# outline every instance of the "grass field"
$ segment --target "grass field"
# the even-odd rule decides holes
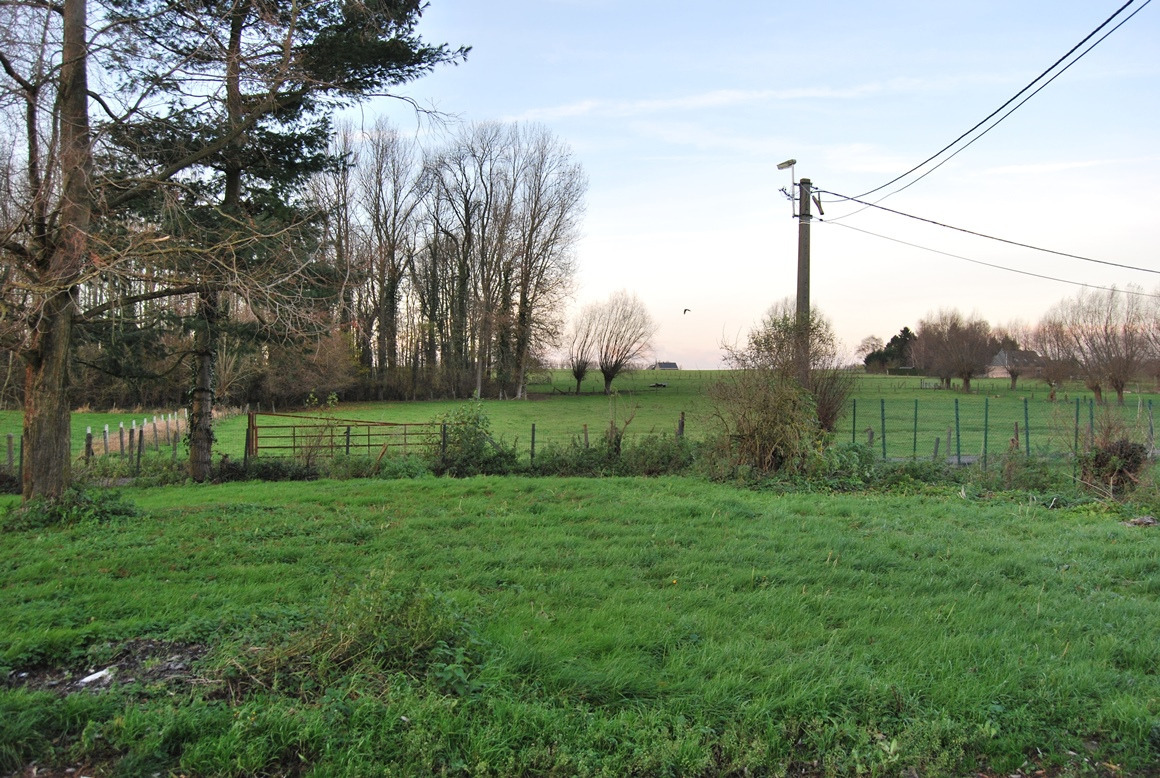
[[[1042,383],[1025,381],[1012,391],[1004,379],[976,379],[972,394],[921,388],[920,378],[864,375],[858,379],[852,402],[835,435],[837,441],[868,442],[873,431],[873,451],[889,459],[931,457],[937,437],[940,456],[952,461],[981,462],[984,451],[992,462],[1009,449],[1018,424],[1019,448],[1035,456],[1069,456],[1093,427],[1098,433],[1113,416],[1137,441],[1155,443],[1154,403],[1160,413],[1160,395],[1137,387],[1121,408],[1112,403],[1103,408],[1091,405],[1091,394],[1077,385],[1066,387],[1052,403]],[[686,435],[699,440],[717,430],[707,389],[724,375],[723,371],[640,371],[617,380],[614,397],[603,396],[599,375],[586,381],[579,395],[571,394],[575,385],[565,371],[552,371],[530,387],[531,401],[485,400],[482,404],[496,437],[512,445],[525,457],[529,455],[532,424],[536,425],[537,447],[566,445],[583,438],[585,424],[591,437],[599,436],[614,420],[629,439],[644,435],[673,435],[684,412]],[[461,400],[373,403],[339,403],[332,413],[339,418],[412,423],[429,422],[453,412],[467,401]],[[83,454],[85,430],[90,426],[98,437],[107,423],[115,436],[119,424],[130,426],[172,409],[152,409],[133,412],[78,412],[73,415],[73,451],[78,458]],[[233,414],[217,424],[217,453],[240,459],[244,451],[245,417]],[[19,444],[20,412],[0,410],[0,448],[7,433]],[[152,434],[147,435],[148,456],[172,456],[171,449],[152,454]],[[301,412],[302,408],[278,408],[282,411]],[[651,388],[654,383],[666,383],[664,388]]]
[[[915,486],[891,495],[762,494],[685,478],[631,479],[422,478],[418,480],[256,484],[129,490],[141,517],[4,533],[0,547],[0,664],[10,688],[0,689],[0,775],[36,759],[85,766],[88,775],[669,775],[760,774],[853,775],[1082,774],[1149,775],[1160,765],[1160,529],[1124,525],[1122,507],[1088,500],[1050,506],[1025,495],[985,495]],[[147,639],[164,647],[136,670],[143,675],[192,644],[206,649],[187,674],[70,695],[11,687],[16,672],[46,667],[78,678],[114,663],[121,645]]]

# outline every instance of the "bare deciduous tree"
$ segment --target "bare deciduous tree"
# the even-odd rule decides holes
[[[948,388],[953,378],[961,379],[963,392],[969,392],[972,378],[985,372],[989,362],[997,350],[987,321],[977,318],[966,319],[956,310],[942,310],[919,322],[915,342],[912,346],[912,353],[922,364],[916,363],[942,380]]]
[[[613,293],[606,301],[589,305],[581,313],[581,318],[591,319],[596,363],[604,379],[604,393],[610,394],[613,381],[617,376],[639,364],[651,350],[651,341],[658,328],[642,301],[634,294],[622,290]]]
[[[1123,404],[1125,391],[1130,381],[1140,373],[1150,354],[1149,317],[1139,289],[1132,287],[1125,291],[1114,289],[1097,292],[1084,291],[1055,305],[1044,318],[1044,325],[1056,335],[1061,347],[1065,345],[1071,358],[1078,367],[1086,387],[1094,393],[1097,402],[1104,402],[1103,390],[1106,386],[1116,393],[1118,403]]]

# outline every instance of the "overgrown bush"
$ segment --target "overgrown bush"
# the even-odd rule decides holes
[[[618,456],[606,438],[599,438],[594,445],[586,446],[575,438],[566,446],[550,444],[538,450],[530,469],[531,474],[546,476],[579,477],[595,477],[615,474]]]
[[[633,440],[631,444],[622,448],[617,470],[619,474],[629,476],[653,476],[679,474],[689,469],[693,462],[693,449],[684,437],[678,437],[670,435],[649,435]]]
[[[214,469],[212,480],[216,483],[251,480],[272,481],[306,481],[319,479],[320,475],[318,468],[312,464],[294,459],[255,457],[246,462],[224,457]]]
[[[74,485],[57,498],[36,498],[22,505],[9,508],[4,517],[3,528],[9,531],[18,531],[60,525],[68,526],[85,522],[105,523],[138,515],[138,510],[134,504],[115,492],[95,489],[83,489]]]
[[[339,455],[319,463],[323,477],[344,480],[360,478],[402,479],[417,478],[432,475],[430,464],[424,457],[412,454],[375,458],[367,456]]]
[[[493,439],[490,433],[490,421],[479,402],[475,401],[437,419],[436,423],[442,423],[446,428],[446,446],[444,447],[441,439],[436,441],[432,469],[436,474],[463,477],[478,475],[501,475],[511,473],[516,467],[518,458],[514,448]]]
[[[0,494],[19,494],[23,491],[20,479],[17,475],[10,473],[5,470],[0,469]]]
[[[1098,489],[1113,497],[1120,496],[1136,487],[1148,462],[1148,451],[1142,444],[1123,438],[1094,446],[1079,455],[1079,462],[1082,482],[1090,487]]]
[[[184,483],[189,479],[188,463],[168,456],[144,456],[139,467],[134,459],[121,457],[114,454],[105,456],[95,456],[82,466],[74,469],[74,478],[82,484],[103,487],[131,482],[136,486],[160,486]]]
[[[812,397],[791,378],[776,370],[754,368],[733,371],[709,389],[709,394],[714,403],[714,416],[721,428],[715,447],[715,456],[725,458],[723,473],[737,474],[750,470],[760,474],[779,472],[802,473],[808,471],[811,459],[821,454],[823,438]]]

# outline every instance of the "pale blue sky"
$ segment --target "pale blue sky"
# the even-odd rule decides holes
[[[619,287],[637,291],[660,324],[655,356],[692,368],[717,367],[721,341],[740,337],[774,301],[795,294],[797,225],[779,189],[791,183],[776,163],[796,157],[796,174],[825,189],[853,196],[884,183],[929,156],[1002,104],[1124,4],[1122,0],[1006,0],[794,3],[742,0],[719,5],[667,0],[432,0],[420,28],[427,40],[474,46],[466,64],[437,72],[406,88],[407,95],[466,121],[515,120],[543,123],[572,148],[591,178],[575,305],[602,298]],[[1160,4],[1148,6],[989,134],[926,179],[883,202],[892,208],[1025,243],[1119,263],[1160,269]],[[885,338],[941,307],[956,307],[1000,325],[1018,317],[1033,323],[1052,304],[1079,291],[1077,287],[1006,273],[816,221],[812,233],[812,303],[828,315],[851,352],[870,333]],[[975,239],[868,210],[840,223],[986,262],[1093,284],[1160,286],[1160,275],[1119,270]],[[386,112],[404,129],[415,129],[415,119],[400,103],[366,106],[364,115]],[[827,204],[827,218],[853,209]]]

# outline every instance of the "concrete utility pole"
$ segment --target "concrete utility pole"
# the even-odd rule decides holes
[[[810,179],[804,178],[799,181],[800,192],[799,211],[796,316],[796,324],[798,331],[798,374],[801,385],[806,388],[809,384],[810,359],[809,354],[810,314],[810,244],[811,198],[812,184]]]

